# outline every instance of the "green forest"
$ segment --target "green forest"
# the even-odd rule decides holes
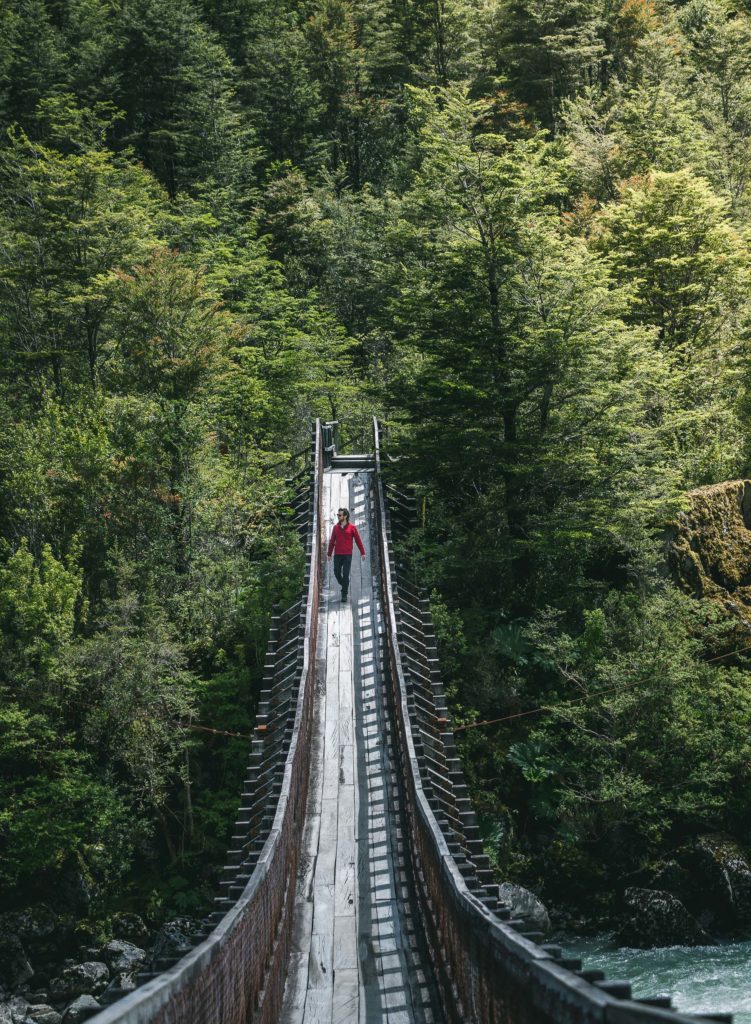
[[[419,518],[408,547],[432,608],[466,773],[498,875],[528,885],[572,920],[609,921],[622,890],[707,832],[751,844],[751,668],[739,619],[676,586],[667,570],[663,536],[693,488],[745,476],[751,457],[751,12],[726,0],[5,0],[0,20],[0,903],[17,909],[83,886],[83,915],[98,920],[129,910],[156,927],[171,914],[202,914],[210,904],[237,802],[273,607],[290,605],[302,587],[303,557],[288,507],[289,458],[309,443],[311,418],[340,421],[348,450],[370,450],[372,415],[382,418],[401,484],[415,488]]]

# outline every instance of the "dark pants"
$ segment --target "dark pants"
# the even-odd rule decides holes
[[[347,596],[352,559],[352,555],[346,555],[334,554],[333,561],[334,574],[338,582],[341,586],[343,596]]]

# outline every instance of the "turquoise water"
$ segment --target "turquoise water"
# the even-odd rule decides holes
[[[603,969],[608,980],[626,980],[632,983],[634,997],[672,995],[675,1009],[691,1013],[732,1012],[736,1024],[751,1024],[751,942],[747,942],[707,947],[668,947],[649,950],[622,948],[609,948],[607,936],[588,940],[577,938],[563,943],[567,955],[580,957],[585,967]]]

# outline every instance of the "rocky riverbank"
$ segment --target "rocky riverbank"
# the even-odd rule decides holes
[[[703,946],[751,939],[751,856],[733,836],[708,832],[674,851],[669,858],[623,881],[620,889],[598,905],[610,905],[607,913],[592,906],[546,906],[538,896],[520,885],[507,882],[500,886],[500,898],[511,907],[513,917],[522,920],[533,930],[547,935],[554,932],[558,938],[578,932],[584,935],[608,932],[617,946],[644,949],[672,946]]]
[[[706,945],[716,941],[751,939],[751,858],[733,837],[721,834],[707,834],[698,837],[694,843],[679,850],[637,885],[626,886],[623,894],[624,914],[615,938],[619,945],[644,948],[673,945]]]
[[[25,910],[0,915],[0,1024],[79,1024],[137,987],[140,972],[157,971],[165,961],[177,959],[194,947],[201,922],[187,917],[173,919],[152,933],[140,917],[133,914],[117,914],[102,923],[56,914],[48,905],[39,904]]]

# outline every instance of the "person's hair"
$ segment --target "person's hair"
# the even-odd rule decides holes
[[[338,509],[338,513],[343,513],[346,517],[348,524],[350,519],[350,514],[348,509],[343,507]]]

